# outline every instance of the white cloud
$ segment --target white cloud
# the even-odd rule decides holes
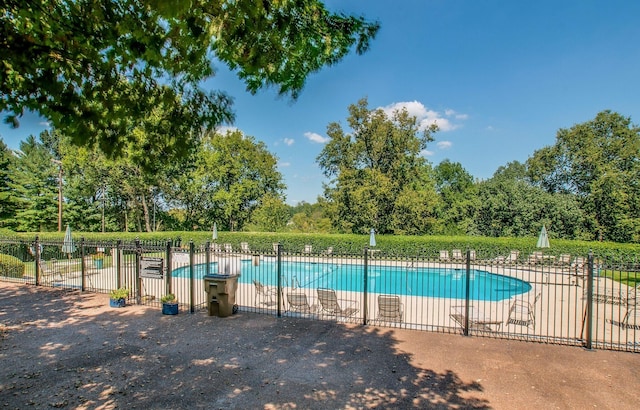
[[[440,141],[436,143],[437,147],[444,150],[447,149],[451,148],[452,144],[452,142],[450,141]]]
[[[283,138],[285,139],[283,140],[286,145],[289,146],[293,145],[295,141],[294,140],[294,139],[287,138]]]
[[[228,131],[229,132],[234,132],[238,130],[238,128],[237,127],[229,126],[220,126],[216,128],[216,130],[217,132],[222,135],[226,135]]]
[[[444,132],[453,130],[461,126],[460,124],[454,123],[450,120],[452,119],[460,121],[467,119],[468,115],[458,113],[454,110],[448,109],[442,113],[432,110],[427,109],[420,101],[412,101],[410,102],[400,102],[391,104],[382,108],[382,110],[390,116],[395,111],[405,108],[410,115],[416,117],[421,130],[427,129],[429,127],[433,124],[437,125],[440,131]]]
[[[304,136],[312,142],[317,143],[324,144],[330,141],[330,138],[326,137],[324,137],[316,133],[310,132],[306,132],[305,131]]]
[[[420,155],[426,157],[435,155],[434,154],[434,152],[429,150],[422,150],[420,153]]]
[[[44,127],[46,128],[50,128],[50,123],[47,121],[41,121],[43,122],[39,122],[39,125]]]
[[[289,162],[280,162],[279,161],[278,166],[283,167],[290,167],[291,165],[291,163]]]

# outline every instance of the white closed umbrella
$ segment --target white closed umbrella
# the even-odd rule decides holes
[[[550,246],[549,240],[547,232],[545,225],[543,225],[536,246],[539,248],[549,248]]]
[[[370,240],[369,244],[371,247],[375,247],[376,246],[375,231],[373,228],[370,231]]]
[[[212,236],[212,238],[214,241],[218,239],[217,225],[214,221]]]
[[[74,253],[76,249],[72,236],[71,229],[69,225],[67,225],[65,234],[63,242],[62,249],[61,247],[62,252],[67,254],[70,259],[72,253]]]

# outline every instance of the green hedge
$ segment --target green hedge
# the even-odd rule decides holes
[[[17,258],[13,256],[4,254],[0,254],[0,276],[4,276],[14,278],[23,278],[25,271],[25,264]]]
[[[376,249],[387,255],[416,256],[437,258],[440,250],[467,249],[475,249],[478,259],[487,259],[502,255],[507,256],[511,249],[519,250],[521,260],[526,260],[529,254],[536,250],[537,237],[523,238],[499,238],[464,236],[410,236],[376,235]],[[224,232],[218,232],[217,244],[229,243],[238,250],[241,242],[247,242],[252,250],[266,253],[273,252],[272,243],[280,242],[285,252],[301,252],[307,244],[313,246],[313,254],[332,247],[335,254],[361,254],[365,247],[369,245],[369,235],[339,234],[325,234]],[[592,250],[597,257],[617,258],[626,261],[635,262],[640,254],[640,244],[622,244],[610,242],[594,242],[550,239],[551,248],[543,250],[545,254],[557,256],[561,254],[586,255]],[[90,242],[114,242],[118,240],[129,242],[137,240],[162,242],[180,240],[184,247],[192,240],[197,247],[213,239],[211,231],[179,232],[129,233],[88,233],[80,232],[72,234],[76,241],[83,237]],[[38,234],[41,240],[50,240],[63,241],[64,233],[50,232]],[[34,241],[35,233],[18,233],[18,237],[26,241]]]

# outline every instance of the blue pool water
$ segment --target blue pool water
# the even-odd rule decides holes
[[[374,293],[380,293],[460,299],[465,299],[466,283],[464,269],[436,268],[409,268],[398,266],[368,266],[368,291]],[[294,286],[313,290],[320,287],[349,291],[362,292],[364,283],[363,279],[364,269],[362,265],[296,262],[286,262],[281,263],[282,286]],[[470,298],[474,300],[498,301],[530,291],[531,285],[522,280],[473,269],[470,274]],[[258,267],[253,265],[251,260],[242,260],[240,282],[251,284],[254,279],[271,286],[277,286],[277,268],[275,260],[261,260]],[[202,279],[206,272],[206,264],[194,265],[194,279]],[[171,273],[173,277],[189,277],[189,266],[176,269]],[[210,273],[218,273],[218,263],[210,263]]]

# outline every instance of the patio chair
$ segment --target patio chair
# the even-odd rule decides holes
[[[347,317],[351,317],[360,311],[356,308],[352,307],[357,302],[353,301],[342,300],[342,302],[347,302],[350,307],[342,308],[336,295],[335,290],[326,288],[318,288],[317,293],[321,308],[321,313]]]
[[[512,324],[516,325],[529,327],[530,326],[535,329],[535,316],[534,305],[526,301],[519,299],[515,299],[512,303],[509,312],[509,316],[506,324]]]
[[[215,253],[219,253],[221,252],[221,248],[220,244],[216,243],[212,243],[211,246],[211,251]]]
[[[250,253],[250,251],[249,244],[246,242],[240,242],[241,252],[246,253]]]
[[[394,321],[403,322],[403,305],[400,300],[399,296],[395,295],[378,295],[378,314],[377,319],[384,321]]]
[[[43,259],[38,260],[38,264],[41,276],[44,279],[48,279],[52,281],[63,281],[64,279],[62,274],[62,270],[61,266],[59,266],[58,262],[55,258],[51,258],[49,262],[42,260]],[[56,279],[56,275],[58,278],[60,279]]]
[[[540,263],[543,259],[543,252],[541,251],[534,251],[528,258],[528,264],[530,265],[534,265]]]
[[[574,276],[574,284],[579,287],[578,279],[586,280],[587,274],[587,265],[584,257],[576,257],[573,261],[570,266],[570,274]]]
[[[309,304],[306,293],[294,292],[292,293],[287,293],[287,300],[289,304],[289,308],[291,312],[303,313],[308,314],[315,313],[317,309],[317,306]]]
[[[492,332],[499,331],[502,325],[502,321],[485,316],[484,312],[472,305],[469,305],[469,318],[468,320],[469,330],[475,330],[485,332]],[[451,309],[450,317],[460,328],[464,330],[466,317],[465,314],[465,306],[452,306]],[[496,330],[491,326],[496,326]]]
[[[475,261],[476,259],[476,251],[472,249],[473,250],[469,250],[469,258],[471,261]]]
[[[303,253],[306,254],[310,254],[312,251],[312,245],[305,245],[304,248]]]
[[[332,255],[333,253],[333,247],[328,247],[323,253],[323,254],[328,255]]]
[[[640,330],[640,308],[635,306],[627,311],[622,321],[606,320],[610,323],[622,327],[620,328],[629,329]]]
[[[558,257],[557,261],[558,265],[563,266],[570,266],[571,262],[571,255],[569,254],[562,254]]]
[[[275,304],[274,298],[277,294],[277,290],[266,286],[259,281],[254,279],[253,281],[255,288],[255,301],[256,307],[259,303],[267,306],[271,306]]]
[[[505,260],[506,263],[509,264],[516,264],[518,260],[520,251],[516,250],[511,250],[509,255]]]
[[[452,259],[458,261],[464,260],[466,258],[464,258],[461,250],[459,249],[453,249],[452,252]]]
[[[232,244],[228,243],[225,243],[224,246],[224,251],[229,253],[233,252],[233,249]]]
[[[449,261],[450,259],[448,250],[440,250],[439,256],[439,260],[442,261]]]

